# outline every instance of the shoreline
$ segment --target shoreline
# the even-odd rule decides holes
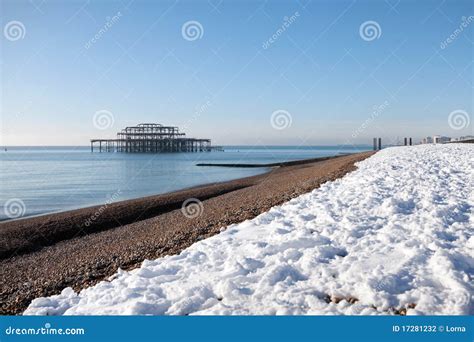
[[[12,219],[8,218],[0,218],[0,235],[3,224],[9,224],[13,222],[23,222],[27,220],[40,218],[48,216],[70,213],[73,215],[76,211],[92,209],[97,209],[105,205],[109,206],[121,203],[144,200],[160,196],[164,196],[199,188],[222,184],[251,177],[263,175],[271,171],[271,167],[261,166],[260,168],[270,170],[263,170],[262,173],[252,176],[246,176],[229,180],[198,184],[189,186],[179,189],[165,192],[146,195],[121,200],[108,203],[93,203],[83,206],[73,207],[61,210],[49,212],[38,213]],[[2,246],[0,240],[0,260],[4,258],[2,254]]]
[[[15,242],[22,253],[0,260],[0,314],[20,314],[33,298],[56,294],[66,287],[72,287],[77,291],[95,284],[114,274],[118,268],[131,269],[139,266],[144,259],[155,259],[165,255],[176,254],[198,241],[219,233],[223,227],[250,219],[271,208],[318,187],[324,182],[334,180],[355,169],[354,163],[371,156],[374,152],[364,152],[356,154],[335,157],[288,166],[274,168],[263,174],[230,181],[199,186],[171,193],[109,204],[92,224],[78,231],[78,227],[84,227],[84,218],[90,217],[100,206],[13,221],[7,221],[0,224],[0,239],[15,238],[9,245],[3,243],[5,256],[7,251],[11,252]],[[203,210],[200,216],[187,219],[180,210],[183,201],[190,198],[202,200]]]
[[[266,169],[261,173],[254,176],[257,176],[263,175],[271,171],[271,168],[304,164],[330,159],[356,153],[345,153],[332,156],[303,159],[274,163],[257,164],[237,163],[233,164],[221,163],[197,163],[196,166],[217,167],[246,168],[259,168]],[[30,219],[34,219],[49,215],[54,215],[73,212],[79,210],[94,208],[99,208],[105,205],[107,203],[97,203],[79,207],[75,207],[57,211],[34,214],[13,219],[5,218],[0,218],[0,231],[2,223],[18,222]],[[247,178],[254,177],[252,176],[247,176],[225,181],[217,182],[205,183],[187,187],[181,189],[160,193],[132,198],[109,203],[108,206],[112,204],[129,201],[140,200],[160,196],[167,195],[187,190],[191,190],[198,188],[240,180]],[[0,244],[0,259],[4,258],[1,251],[2,249]]]
[[[272,172],[275,168],[302,165],[329,160],[351,154],[339,155],[265,164],[195,164],[199,166],[258,168],[267,168],[263,172],[257,175],[239,178],[227,181],[202,184],[160,194],[150,195],[116,202],[104,203],[78,208],[29,216],[11,220],[0,220],[0,260],[9,258],[13,256],[32,252],[65,240],[115,228],[122,225],[136,222],[181,208],[182,203],[189,198],[196,198],[202,201],[214,197],[252,185],[262,177]]]
[[[226,163],[198,163],[194,166],[219,167],[244,168],[258,168],[267,169],[256,175],[257,176],[265,174],[271,171],[271,168],[278,167],[296,165],[325,160],[342,156],[359,153],[368,152],[369,150],[365,151],[352,153],[341,153],[329,156],[304,159],[300,159],[274,163],[255,164],[239,163],[234,163],[230,164]],[[20,217],[18,218],[0,218],[0,230],[3,223],[17,222],[41,217],[45,216],[72,212],[79,210],[100,207],[106,204],[104,203],[92,203],[84,206],[72,207],[56,211],[38,213]],[[199,184],[161,193],[159,193],[130,198],[112,202],[107,205],[123,202],[137,200],[170,194],[216,184],[220,184],[251,177],[254,176],[245,176],[229,180]],[[52,146],[55,147],[89,147],[85,146]],[[40,146],[24,146],[27,147],[42,147]],[[4,258],[3,257],[0,252],[0,259]],[[23,146],[11,146],[14,147],[25,147]]]
[[[221,195],[253,184],[254,178],[266,175],[273,170],[269,170],[258,175],[240,178],[228,181],[202,184],[160,194],[146,196],[109,203],[104,203],[86,207],[28,216],[17,219],[0,221],[0,260],[32,252],[62,241],[115,228],[123,225],[141,221],[179,208],[186,199],[196,196],[203,200]],[[85,224],[99,212],[101,214],[90,224]],[[34,238],[31,233],[37,233]]]

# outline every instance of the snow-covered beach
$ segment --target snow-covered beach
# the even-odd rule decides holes
[[[77,294],[69,287],[59,295],[34,300],[24,314],[70,315],[77,314],[181,314],[390,314],[397,313],[418,314],[473,314],[474,270],[473,166],[474,148],[470,143],[388,148],[359,163],[357,170],[336,181],[326,183],[310,193],[302,195],[253,219],[224,228],[222,233],[194,244],[180,254],[144,262],[140,268],[128,272],[120,271],[109,281],[104,281]]]

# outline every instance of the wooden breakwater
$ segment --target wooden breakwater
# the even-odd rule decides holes
[[[342,153],[335,156],[322,157],[306,159],[289,161],[273,163],[258,163],[254,164],[244,163],[199,163],[195,166],[207,166],[220,167],[243,168],[258,168],[279,167],[292,166],[306,164],[323,161],[340,157],[350,155],[355,153]]]

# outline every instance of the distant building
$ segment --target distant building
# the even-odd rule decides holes
[[[426,137],[422,139],[422,144],[428,144],[433,143],[433,139],[430,137]]]
[[[451,138],[449,137],[437,135],[436,135],[432,137],[432,142],[436,144],[441,143],[446,143],[451,141]]]
[[[453,138],[445,136],[438,135],[434,135],[433,137],[429,136],[422,139],[421,142],[423,144],[430,144],[432,143],[437,144],[441,144],[451,142],[457,142],[469,140],[474,140],[474,136],[468,135],[470,136],[462,136],[458,138]]]

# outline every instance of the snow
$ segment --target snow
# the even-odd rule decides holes
[[[336,181],[326,183],[310,193],[300,196],[253,219],[227,227],[220,234],[196,243],[178,255],[143,262],[140,268],[127,272],[121,270],[109,281],[104,281],[77,294],[69,287],[56,296],[34,299],[24,314],[49,315],[82,315],[97,314],[121,315],[254,314],[316,314],[393,314],[395,309],[407,308],[407,314],[474,314],[473,296],[474,254],[473,181],[474,147],[468,144],[450,144],[387,148],[359,163],[357,170]]]

